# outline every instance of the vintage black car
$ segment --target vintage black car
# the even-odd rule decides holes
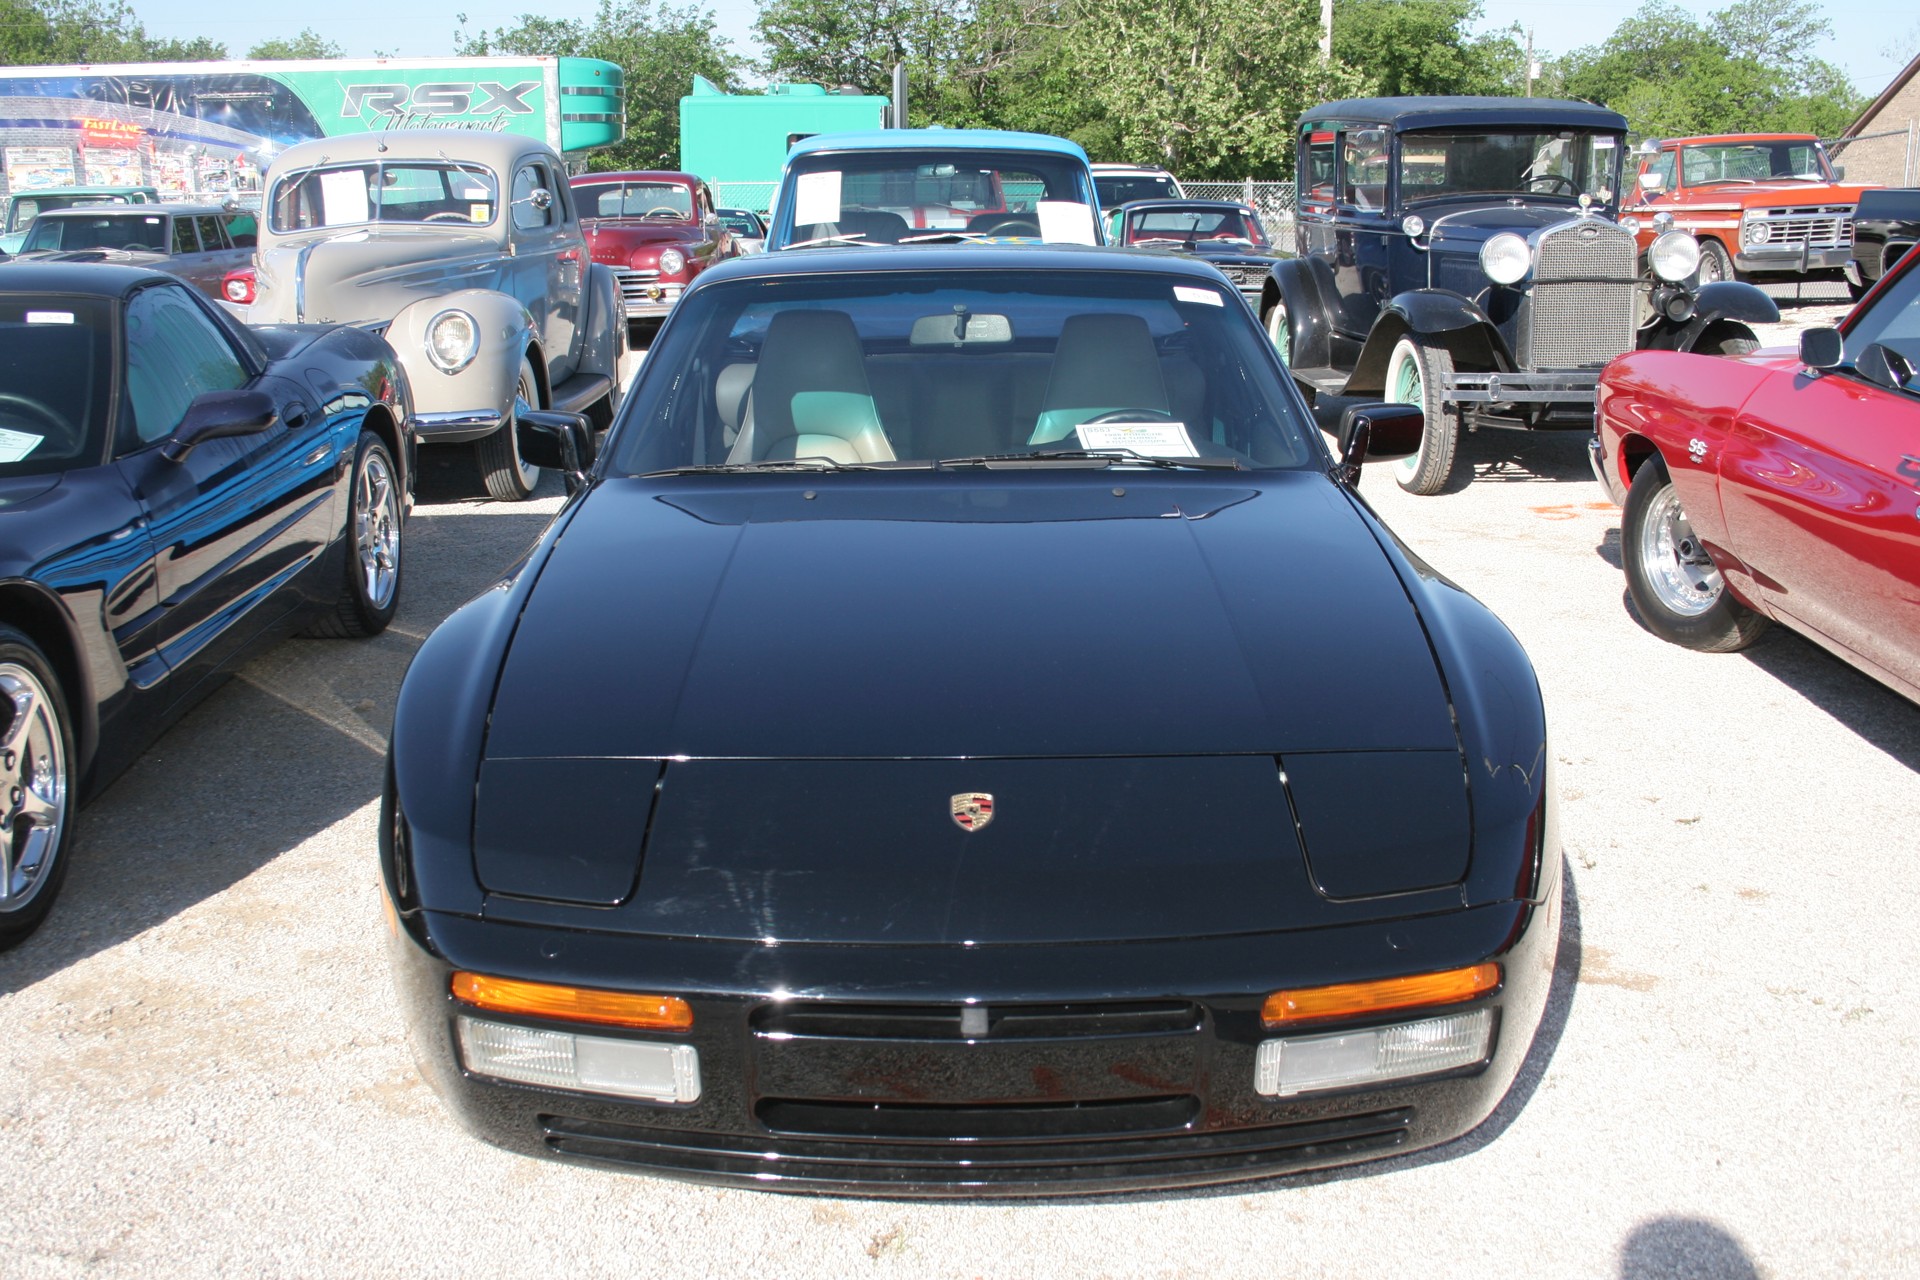
[[[1868,189],[1862,193],[1853,223],[1853,253],[1845,271],[1851,292],[1858,299],[1920,242],[1920,189],[1912,188]]]
[[[410,399],[389,346],[362,330],[318,325],[246,330],[174,275],[113,265],[9,263],[0,267],[0,781],[0,950],[22,942],[46,917],[68,869],[77,805],[117,775],[140,750],[253,650],[302,627],[314,635],[369,636],[392,618],[401,584],[401,533],[413,478]]]
[[[1189,254],[1214,264],[1254,306],[1259,305],[1274,264],[1280,259],[1256,211],[1248,205],[1229,201],[1174,199],[1153,199],[1128,202],[1107,213],[1108,243],[1129,247],[1159,249]]]
[[[666,322],[590,478],[510,578],[452,615],[418,651],[397,703],[380,842],[400,996],[424,1070],[457,1116],[482,1137],[516,1151],[777,1188],[927,1195],[1034,1193],[1218,1182],[1402,1152],[1459,1136],[1488,1116],[1528,1051],[1552,974],[1560,880],[1550,753],[1536,677],[1516,640],[1486,609],[1404,551],[1352,489],[1361,459],[1417,449],[1418,413],[1382,404],[1348,414],[1345,465],[1335,466],[1252,313],[1207,264],[1115,248],[967,246],[777,252],[704,272]]]
[[[1544,99],[1428,97],[1341,101],[1314,107],[1299,121],[1296,259],[1276,265],[1260,306],[1271,336],[1328,425],[1353,398],[1405,401],[1424,407],[1428,426],[1420,451],[1394,468],[1403,489],[1436,494],[1448,484],[1460,430],[1490,426],[1592,429],[1597,375],[1606,361],[1637,346],[1732,354],[1757,346],[1749,323],[1778,319],[1777,307],[1754,286],[1729,282],[1693,287],[1700,254],[1693,236],[1671,230],[1659,235],[1641,260],[1633,227],[1617,223],[1626,125],[1622,115],[1585,103]]]

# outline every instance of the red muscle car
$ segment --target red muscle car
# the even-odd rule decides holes
[[[1768,349],[1731,360],[1660,351],[1635,352],[1612,361],[1600,379],[1598,424],[1591,448],[1595,471],[1623,510],[1621,555],[1632,600],[1649,630],[1669,641],[1709,652],[1745,647],[1771,619],[1786,624],[1917,703],[1920,693],[1920,255],[1910,255],[1835,328],[1803,331],[1798,354]]]
[[[733,236],[716,217],[714,197],[701,178],[684,172],[646,171],[593,173],[572,178],[570,185],[583,223],[592,260],[612,268],[620,284],[629,320],[664,317],[698,273],[713,263],[735,255]]]

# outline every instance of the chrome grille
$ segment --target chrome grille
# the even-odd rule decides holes
[[[661,314],[676,302],[684,287],[681,283],[659,284],[659,271],[653,270],[614,269],[628,315],[643,313]],[[657,299],[648,297],[647,289],[656,286],[660,294]]]
[[[1849,205],[1796,208],[1775,208],[1748,219],[1743,234],[1746,243],[1753,246],[1785,246],[1797,248],[1803,243],[1812,249],[1848,248],[1853,242],[1852,215],[1854,211]]]
[[[1633,348],[1638,306],[1637,253],[1634,235],[1616,224],[1596,218],[1580,218],[1546,230],[1538,241],[1532,287],[1521,313],[1515,355],[1526,370],[1594,368]]]
[[[1222,264],[1218,267],[1257,310],[1262,297],[1265,284],[1270,274],[1270,268],[1251,265]]]

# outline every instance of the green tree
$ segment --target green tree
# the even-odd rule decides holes
[[[888,94],[895,63],[908,65],[910,83],[932,84],[958,63],[963,51],[963,32],[975,20],[971,3],[952,5],[936,0],[761,0],[755,30],[766,49],[764,70],[771,79],[857,87],[868,94]]]
[[[1508,94],[1522,91],[1524,53],[1510,30],[1477,37],[1470,30],[1483,14],[1479,0],[1335,0],[1332,49],[1334,57],[1366,75],[1370,91],[1385,96],[1433,94]]]
[[[611,61],[623,67],[627,109],[626,136],[621,144],[595,152],[590,163],[595,170],[671,167],[678,164],[678,103],[696,73],[724,88],[733,88],[746,64],[715,35],[711,11],[650,0],[603,0],[592,22],[524,14],[516,25],[467,35],[462,14],[454,42],[457,55],[510,54],[524,56],[575,55]]]
[[[0,0],[0,65],[33,65],[46,62],[53,39],[52,26],[39,8],[26,0]]]
[[[228,55],[224,45],[204,37],[185,40],[150,38],[126,0],[0,0],[0,65],[77,64],[139,61],[190,61],[223,59]]]
[[[312,28],[304,28],[295,36],[289,39],[270,39],[254,46],[247,55],[250,59],[267,60],[314,60],[337,59],[344,56],[344,51],[340,45],[324,38]]]

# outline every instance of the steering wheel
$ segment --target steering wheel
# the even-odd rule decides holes
[[[973,234],[983,234],[991,236],[1028,236],[1039,237],[1042,233],[1038,225],[1029,221],[1018,219],[1010,219],[993,225],[983,231],[977,231]]]
[[[161,252],[153,246],[138,242],[132,242],[121,245],[121,251],[132,252]]]
[[[1540,174],[1527,179],[1526,184],[1529,191],[1537,184],[1543,183],[1556,184],[1564,187],[1566,194],[1577,198],[1580,193],[1579,185],[1566,176],[1558,174]],[[1556,187],[1550,186],[1542,194],[1553,194]]]
[[[1083,421],[1079,426],[1129,422],[1174,422],[1179,421],[1172,413],[1156,409],[1140,407],[1142,408],[1122,408],[1110,410]]]
[[[57,411],[37,400],[10,392],[0,392],[0,414],[10,410],[51,428],[42,434],[69,440],[73,434],[73,427]]]
[[[426,216],[422,221],[426,222],[445,221],[471,222],[469,215],[454,211],[440,211]]]
[[[687,216],[675,206],[657,206],[648,210],[641,216],[649,218],[661,215],[665,215],[678,219]]]

